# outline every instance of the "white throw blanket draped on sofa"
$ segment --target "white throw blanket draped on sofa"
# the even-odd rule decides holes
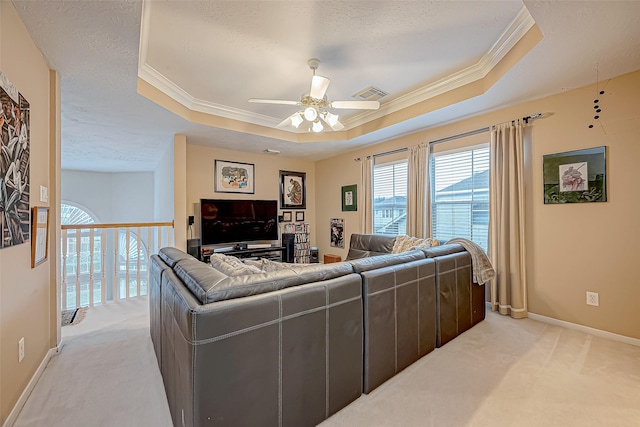
[[[473,282],[479,284],[483,284],[495,278],[496,273],[489,259],[483,249],[475,243],[467,239],[461,238],[455,238],[448,241],[447,244],[454,243],[460,244],[470,253],[472,260]]]

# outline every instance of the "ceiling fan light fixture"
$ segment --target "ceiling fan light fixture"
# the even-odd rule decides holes
[[[304,118],[309,121],[313,121],[318,117],[318,113],[316,109],[310,106],[304,109]]]
[[[320,121],[318,120],[316,121],[314,121],[312,127],[313,132],[314,132],[318,133],[323,131],[324,127]]]
[[[274,99],[250,98],[249,102],[256,103],[290,105],[299,106],[300,110],[285,119],[274,127],[281,128],[290,125],[302,132],[321,132],[326,129],[336,131],[346,128],[339,120],[339,116],[328,111],[328,109],[376,110],[381,106],[378,100],[368,100],[328,101],[326,94],[331,79],[316,74],[320,61],[316,58],[310,58],[307,63],[313,74],[309,93],[303,93],[299,101]],[[380,90],[380,96],[387,95]],[[303,129],[299,129],[302,124]]]
[[[303,119],[300,113],[298,112],[291,117],[291,124],[297,129],[303,121]]]

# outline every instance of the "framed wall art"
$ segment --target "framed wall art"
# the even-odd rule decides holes
[[[357,211],[357,185],[353,184],[355,185],[342,186],[341,193],[342,191],[342,211]]]
[[[298,222],[302,222],[305,220],[305,216],[304,211],[296,211],[295,214],[295,220]]]
[[[283,211],[282,216],[282,222],[291,222],[292,220],[292,212],[290,211]]]
[[[606,183],[606,162],[605,153],[607,148],[603,146],[579,150],[543,155],[543,164],[544,204],[584,203],[595,202],[607,202]]]
[[[30,168],[30,104],[4,74],[0,71],[0,249],[24,243],[30,240]]]
[[[344,248],[344,219],[338,218],[331,218],[330,221],[330,246],[333,247]]]
[[[31,264],[33,268],[47,260],[48,256],[48,243],[49,207],[33,207],[32,210],[32,262]]]
[[[306,209],[306,173],[300,172],[284,171],[280,170],[280,201],[282,209],[290,208],[291,209]]]
[[[255,176],[255,168],[254,164],[227,161],[216,159],[214,171],[214,191],[220,193],[237,193],[254,194]]]

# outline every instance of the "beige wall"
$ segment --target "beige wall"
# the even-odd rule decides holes
[[[530,310],[535,313],[640,339],[640,316],[637,311],[640,298],[639,277],[637,267],[640,263],[640,250],[635,243],[640,235],[640,180],[637,175],[640,148],[638,137],[640,130],[640,71],[611,80],[606,86],[606,94],[601,97],[603,130],[597,124],[593,130],[586,127],[592,120],[595,91],[575,91],[545,99],[540,108],[553,112],[553,116],[534,125],[532,134],[530,183],[533,188],[529,193],[527,214],[532,218],[528,235],[529,277],[529,298]],[[607,180],[608,202],[585,205],[544,205],[542,187],[542,155],[546,154],[595,146],[607,146]],[[600,307],[592,307],[585,304],[585,291],[594,291],[600,293]]]
[[[637,267],[640,263],[640,251],[636,243],[640,235],[640,180],[637,175],[640,150],[638,139],[640,132],[640,71],[610,80],[606,86],[606,94],[601,97],[603,130],[598,124],[592,129],[587,128],[592,121],[595,87],[570,91],[422,132],[318,162],[316,166],[316,178],[322,184],[317,190],[318,207],[316,214],[319,227],[318,245],[321,253],[336,253],[345,256],[346,250],[331,248],[323,226],[332,217],[345,217],[346,239],[360,228],[359,215],[340,211],[340,186],[359,183],[359,164],[352,159],[476,130],[537,112],[549,113],[549,117],[534,121],[527,133],[526,183],[527,199],[528,302],[530,312],[634,338],[640,338],[640,316],[637,311],[640,291]],[[542,155],[597,146],[607,146],[608,203],[560,205],[544,205],[542,187]],[[600,293],[600,307],[586,306],[586,290]]]
[[[194,204],[199,203],[201,198],[279,200],[279,170],[286,170],[306,173],[306,190],[307,200],[305,212],[305,222],[309,223],[311,244],[316,245],[316,221],[315,217],[316,203],[316,183],[314,162],[288,157],[282,155],[247,153],[230,150],[218,149],[191,144],[187,140],[186,153],[186,190],[187,216],[194,215]],[[214,192],[214,163],[215,159],[255,164],[255,194],[244,194],[218,193]],[[181,223],[176,216],[176,229],[187,226],[186,217]],[[283,209],[279,209],[280,214]]]
[[[50,338],[56,329],[51,327],[52,311],[52,287],[50,277],[50,260],[35,268],[31,269],[31,244],[29,242],[0,250],[0,361],[0,420],[3,424],[13,407],[45,357],[51,346]],[[39,202],[39,189],[41,185],[49,187],[50,173],[50,75],[46,62],[26,31],[11,2],[1,1],[0,6],[0,69],[24,96],[30,104],[31,116],[30,175],[31,205],[48,206],[48,203]],[[18,364],[18,339],[25,337],[25,359]]]

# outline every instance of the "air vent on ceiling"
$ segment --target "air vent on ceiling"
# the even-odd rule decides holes
[[[383,97],[389,94],[380,89],[372,86],[370,86],[353,95],[354,98],[360,98],[366,100],[378,100]]]

